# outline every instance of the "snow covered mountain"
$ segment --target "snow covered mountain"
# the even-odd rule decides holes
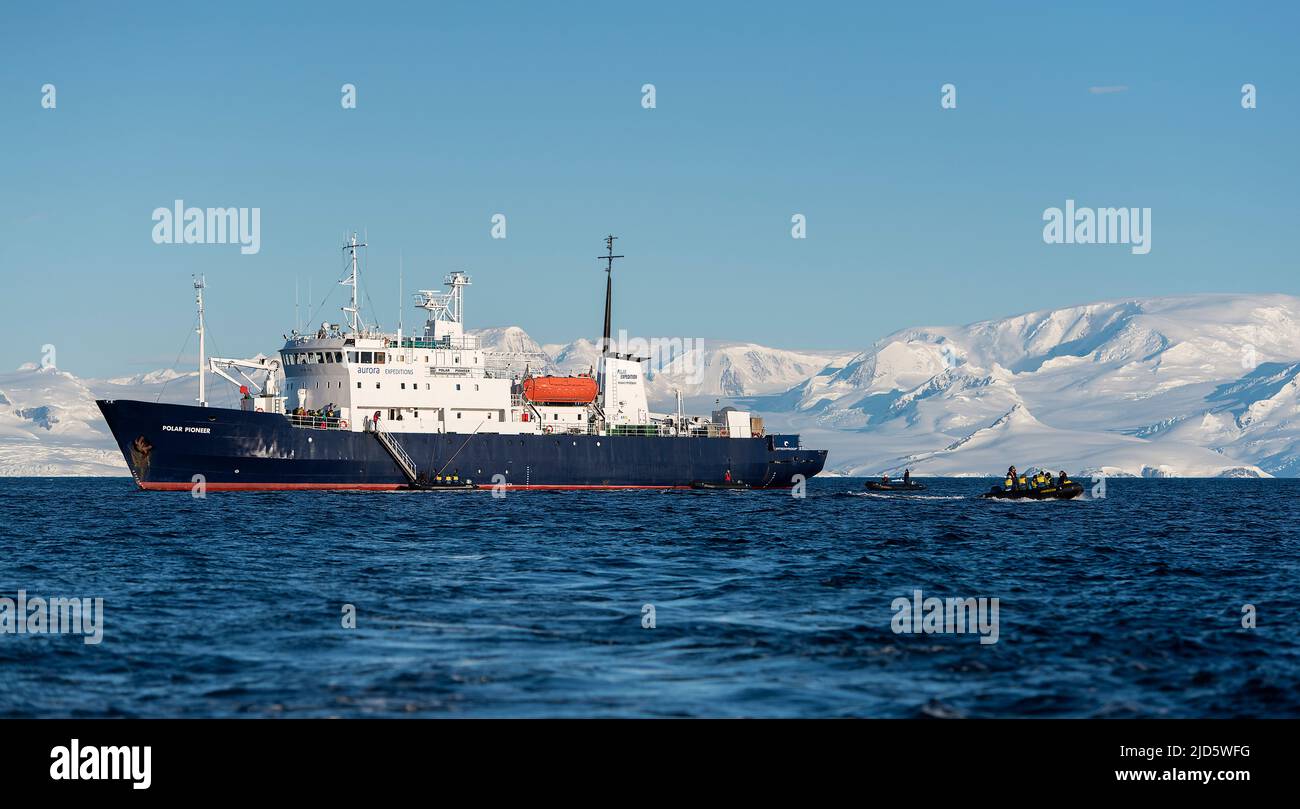
[[[653,408],[670,412],[676,390],[681,390],[690,412],[706,412],[719,400],[753,408],[766,417],[769,430],[801,432],[807,445],[829,448],[828,472],[870,476],[909,467],[918,475],[996,475],[1010,464],[1119,475],[1182,476],[1249,475],[1300,476],[1300,297],[1220,294],[1106,302],[1031,313],[964,326],[905,329],[883,338],[861,353],[794,351],[744,343],[706,343],[660,361],[648,384]],[[197,374],[166,371],[102,380],[81,380],[59,369],[26,366],[0,378],[0,475],[126,473],[93,401],[98,397],[190,402],[197,396]],[[589,339],[542,347],[518,326],[476,331],[484,347],[511,355],[511,368],[566,373],[594,368],[600,349]],[[233,406],[236,394],[225,383],[209,377],[209,398],[215,406]]]
[[[787,424],[821,440],[841,439],[829,466],[845,473],[874,474],[910,466],[917,474],[996,474],[1010,463],[1134,475],[1294,475],[1300,472],[1300,298],[1281,295],[1229,295],[1223,294],[1109,302],[1032,313],[960,327],[909,329],[887,336],[840,367],[829,367],[793,390],[784,400],[790,411]]]
[[[0,374],[0,476],[97,475],[126,475],[126,466],[101,417],[90,388],[71,374],[49,367],[26,364],[13,373]]]

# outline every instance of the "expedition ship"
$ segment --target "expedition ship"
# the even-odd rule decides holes
[[[614,235],[607,237],[605,319],[599,364],[588,373],[562,377],[518,369],[517,356],[486,350],[463,327],[463,303],[470,276],[454,271],[444,280],[448,291],[420,290],[414,299],[428,315],[421,334],[387,333],[364,326],[358,297],[358,243],[355,233],[343,249],[349,255],[350,274],[340,283],[352,289],[346,324],[323,323],[315,333],[289,335],[277,358],[242,360],[204,357],[203,281],[196,280],[200,356],[197,406],[108,399],[97,402],[140,489],[185,491],[200,483],[213,490],[420,488],[445,478],[518,489],[690,488],[720,485],[761,489],[786,488],[823,470],[827,451],[801,448],[798,435],[766,434],[761,419],[732,407],[713,412],[710,418],[684,416],[678,394],[676,413],[652,413],[648,404],[641,358],[611,350],[610,323]],[[210,407],[204,397],[207,370],[240,387],[239,408]]]

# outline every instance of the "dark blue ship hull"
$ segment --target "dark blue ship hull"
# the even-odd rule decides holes
[[[408,485],[408,478],[373,433],[296,427],[283,415],[181,405],[102,400],[98,403],[139,487],[147,489],[191,489],[200,479],[209,490],[299,489],[393,489]],[[741,438],[403,433],[391,433],[423,474],[455,474],[486,486],[505,481],[511,488],[688,488],[695,481],[722,481],[729,469],[733,480],[758,488],[788,488],[798,475],[808,479],[823,469],[827,451],[798,449],[797,436]]]

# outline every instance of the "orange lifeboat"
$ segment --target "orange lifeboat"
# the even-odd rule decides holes
[[[563,404],[588,404],[595,400],[597,393],[596,380],[589,376],[567,377],[539,376],[527,378],[523,382],[523,394],[530,401]]]

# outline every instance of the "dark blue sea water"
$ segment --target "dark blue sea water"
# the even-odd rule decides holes
[[[136,492],[126,479],[0,479],[0,595],[103,597],[103,642],[88,646],[76,635],[0,635],[0,716],[1102,716],[1300,716],[1300,480],[1110,480],[1106,499],[1043,504],[970,500],[987,482],[940,479],[923,495],[849,495],[861,480],[814,479],[805,500],[774,492],[520,492],[498,500],[485,493],[212,493],[204,500],[181,494]],[[925,596],[999,598],[998,643],[980,644],[978,634],[896,634],[891,603],[919,588]],[[343,604],[356,605],[357,628],[341,626]],[[1255,605],[1257,627],[1242,628],[1245,604]],[[654,605],[655,628],[641,626],[646,604]]]

